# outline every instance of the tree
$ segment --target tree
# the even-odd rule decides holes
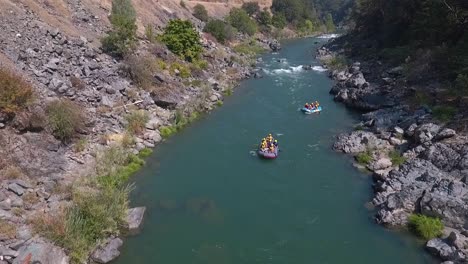
[[[287,23],[286,19],[284,15],[280,13],[281,14],[274,14],[272,18],[272,25],[277,28],[282,29],[287,25]]]
[[[160,36],[160,40],[165,43],[169,50],[188,61],[192,61],[198,58],[202,50],[198,33],[195,29],[192,23],[186,20],[174,19],[176,20],[170,20],[169,23],[164,30],[164,33]]]
[[[246,2],[248,3],[244,3],[241,8],[246,11],[249,16],[253,16],[251,15],[255,14],[260,11],[260,8],[257,2]]]
[[[259,24],[263,26],[267,26],[271,24],[272,22],[272,17],[269,11],[265,9],[259,13],[257,17],[257,20]]]
[[[329,12],[326,17],[325,26],[326,26],[327,32],[331,32],[335,31],[336,27],[335,29],[335,24],[334,24],[332,15]]]
[[[209,20],[209,16],[207,11],[205,7],[203,5],[199,4],[198,4],[194,6],[194,10],[193,15],[197,18],[204,22],[207,22]]]
[[[135,10],[132,4],[131,0],[113,0],[112,5],[112,10],[110,18],[110,21],[113,27],[109,34],[101,40],[102,46],[104,51],[118,57],[122,57],[128,50],[132,48],[135,42],[136,38],[136,32],[137,28],[136,23],[136,15]]]
[[[227,19],[231,25],[241,32],[250,35],[254,35],[257,30],[256,24],[249,16],[245,10],[237,8],[232,8]]]
[[[211,20],[205,25],[204,32],[210,33],[213,37],[215,37],[220,43],[224,43],[234,38],[235,34],[235,29],[230,25],[221,20],[217,19],[213,19],[215,20]]]

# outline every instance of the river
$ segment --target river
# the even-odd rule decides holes
[[[310,38],[285,42],[280,54],[267,54],[263,56],[264,78],[245,80],[231,97],[226,98],[224,106],[207,115],[160,145],[147,161],[147,165],[133,178],[136,188],[132,195],[132,205],[148,207],[142,233],[128,238],[116,263],[120,264],[141,263],[174,264],[242,264],[259,263],[282,264],[333,264],[354,263],[359,264],[434,263],[414,238],[408,234],[386,230],[372,221],[372,212],[364,206],[372,197],[371,178],[353,168],[348,156],[331,151],[334,135],[350,130],[358,118],[357,114],[334,102],[329,94],[332,82],[318,66],[312,71],[301,71],[300,65],[320,65],[314,58],[315,49],[326,40]],[[277,137],[282,151],[276,160],[260,160],[254,153],[257,142],[269,132]],[[319,100],[324,110],[320,115],[305,115],[297,110],[307,101]]]

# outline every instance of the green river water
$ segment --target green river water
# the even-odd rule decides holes
[[[268,54],[263,56],[264,79],[245,80],[225,102],[224,106],[209,114],[160,145],[152,156],[148,158],[146,167],[133,178],[136,188],[132,195],[132,205],[148,207],[142,233],[126,239],[118,264],[142,263],[173,264],[245,264],[258,263],[281,264],[331,264],[354,263],[358,264],[435,263],[422,249],[422,245],[409,235],[390,231],[375,224],[372,219],[372,213],[364,205],[372,198],[371,179],[352,167],[348,156],[331,151],[334,135],[350,130],[359,116],[333,101],[328,92],[333,84],[324,71],[300,71],[298,65],[320,65],[314,58],[315,49],[325,41],[310,38],[285,42],[280,54]],[[255,146],[268,132],[276,135],[282,150],[277,160],[261,160],[254,154]],[[324,109],[321,115],[305,115],[298,111],[305,101],[319,100]],[[284,63],[276,62],[281,58],[286,59]]]

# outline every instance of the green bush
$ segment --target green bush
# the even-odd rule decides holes
[[[372,160],[372,155],[370,151],[365,151],[367,152],[358,153],[355,157],[356,161],[360,164],[365,165],[369,164]]]
[[[287,21],[284,15],[280,13],[276,14],[274,14],[272,18],[272,25],[277,28],[279,29],[283,29],[287,24]]]
[[[346,59],[342,56],[335,56],[330,59],[324,61],[324,62],[329,69],[333,71],[334,70],[342,70],[346,68],[347,67],[347,63]]]
[[[229,16],[226,18],[229,23],[235,28],[241,32],[247,34],[251,36],[255,34],[257,30],[257,28],[256,24],[243,9],[236,8],[232,8],[230,11]]]
[[[226,96],[231,96],[233,93],[233,89],[231,88],[229,88],[225,90],[224,89],[223,94]]]
[[[423,215],[417,214],[413,214],[409,216],[409,227],[420,237],[426,240],[429,240],[433,238],[441,236],[444,228],[444,226],[441,220],[437,218],[434,218]]]
[[[53,101],[48,104],[46,109],[48,120],[49,125],[55,137],[66,143],[70,141],[79,129],[84,126],[84,120],[83,109],[79,106],[71,101],[66,99],[62,99]]]
[[[221,20],[217,19],[212,19],[214,20],[211,20],[206,24],[204,28],[204,32],[206,32],[212,35],[218,42],[223,43],[224,43],[231,40],[235,37],[236,32],[235,28]]]
[[[399,151],[394,150],[389,153],[389,156],[393,165],[395,166],[399,166],[403,164],[406,160],[406,158],[401,155]]]
[[[0,111],[8,113],[13,113],[18,111],[22,109],[28,105],[32,101],[33,95],[33,90],[31,85],[24,80],[18,75],[4,68],[0,68]]]
[[[216,102],[216,105],[219,107],[223,105],[223,101],[219,100]]]
[[[451,106],[437,106],[432,109],[432,113],[434,117],[435,118],[440,121],[445,122],[452,120],[457,111],[457,109]]]
[[[260,8],[258,3],[256,2],[246,2],[245,4],[244,2],[241,8],[250,16],[254,15],[255,14],[260,11]]]
[[[167,138],[173,134],[174,134],[183,129],[185,126],[199,118],[200,114],[200,113],[195,111],[190,114],[190,116],[186,117],[185,117],[181,111],[177,111],[174,124],[170,126],[164,126],[159,129],[160,133],[163,138]]]
[[[208,62],[205,60],[194,60],[192,63],[192,67],[193,67],[198,70],[204,70],[208,68]]]
[[[256,55],[261,53],[265,51],[265,49],[261,46],[257,44],[255,40],[249,40],[251,41],[246,41],[235,46],[234,48],[232,49],[238,53],[240,53],[248,55]]]
[[[171,73],[176,74],[176,70],[177,70],[180,77],[185,78],[189,78],[191,75],[190,69],[184,65],[176,62],[172,63],[169,69]]]
[[[174,19],[176,20],[170,20],[169,23],[164,30],[164,33],[160,36],[160,40],[175,54],[179,56],[188,61],[192,61],[195,59],[197,59],[202,51],[202,47],[200,43],[200,39],[198,33],[191,22],[186,20]]]
[[[138,155],[140,158],[144,158],[149,157],[152,153],[153,152],[152,149],[148,148],[145,148],[141,150],[140,151]]]
[[[327,32],[332,32],[336,30],[335,24],[334,24],[332,15],[329,12],[326,16],[325,23],[325,27],[326,25]]]
[[[112,25],[112,29],[106,37],[101,40],[103,50],[108,53],[117,57],[121,57],[129,51],[133,47],[136,40],[136,32],[137,28],[136,23],[136,14],[133,6],[131,0],[112,0],[112,9],[110,19]]]
[[[84,151],[88,143],[88,141],[84,138],[79,139],[75,144],[74,147],[74,151],[78,153]]]
[[[194,16],[202,21],[207,22],[209,19],[208,13],[206,9],[203,5],[199,4],[198,4],[194,6],[194,10],[193,14]]]
[[[143,110],[136,110],[138,111],[133,111],[124,117],[126,118],[127,123],[126,127],[127,131],[131,134],[137,134],[142,133],[145,128],[146,124],[149,120],[149,118],[147,112]]]
[[[272,21],[272,17],[270,13],[266,8],[265,10],[261,11],[257,17],[257,22],[260,24],[258,25],[267,26],[271,25]]]

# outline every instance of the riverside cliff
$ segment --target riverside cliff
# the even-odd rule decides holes
[[[468,209],[466,203],[468,196],[468,138],[466,134],[466,98],[461,97],[451,102],[458,110],[448,118],[445,109],[421,102],[418,84],[409,84],[404,73],[404,67],[390,65],[361,57],[346,57],[343,47],[349,38],[345,36],[328,43],[317,51],[317,57],[326,63],[330,70],[330,77],[337,82],[330,91],[335,101],[343,103],[350,108],[365,112],[362,116],[362,121],[353,132],[338,136],[333,148],[338,151],[354,155],[357,167],[372,172],[375,195],[371,203],[376,209],[375,221],[389,227],[407,227],[411,215],[420,214],[441,219],[445,227],[440,237],[430,239],[426,245],[427,250],[447,263],[466,263],[468,259],[466,222],[468,218]],[[437,88],[427,86],[425,92],[438,93]],[[355,60],[349,64],[345,59]]]

